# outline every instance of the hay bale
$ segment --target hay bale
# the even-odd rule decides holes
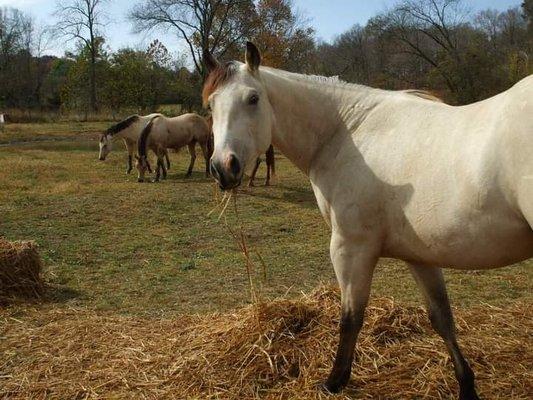
[[[0,303],[4,303],[17,298],[40,298],[44,292],[44,283],[42,277],[42,263],[35,243],[30,241],[20,241],[10,242],[3,238],[0,238]]]

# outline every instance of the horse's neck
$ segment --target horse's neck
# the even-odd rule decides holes
[[[136,122],[130,126],[118,132],[113,135],[113,139],[117,140],[118,139],[128,139],[136,141],[138,138],[137,136],[140,134],[140,129],[135,129],[137,125],[138,126],[139,122]],[[137,133],[136,135],[136,131],[139,131]]]
[[[273,144],[277,147],[299,168],[305,173],[308,174],[314,158],[319,154],[320,150],[326,146],[333,136],[348,127],[350,132],[354,131],[367,114],[380,99],[375,89],[353,85],[318,80],[267,68],[260,73],[266,88],[275,116],[275,126],[273,134]]]

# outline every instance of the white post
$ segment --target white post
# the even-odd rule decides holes
[[[4,130],[5,121],[4,114],[2,113],[0,113],[0,131],[3,132]]]

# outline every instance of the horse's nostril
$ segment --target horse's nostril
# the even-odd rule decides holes
[[[239,175],[241,169],[239,160],[237,158],[235,155],[231,154],[229,157],[229,165],[231,173],[236,177]]]

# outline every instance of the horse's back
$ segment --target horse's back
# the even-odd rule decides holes
[[[203,143],[207,142],[209,135],[210,130],[209,125],[205,118],[195,113],[189,113],[183,115],[185,121],[187,121],[188,126],[195,140]]]
[[[465,268],[472,266],[485,267],[505,265],[533,255],[533,233],[522,213],[523,203],[532,204],[531,179],[527,179],[533,172],[533,112],[531,103],[533,80],[529,78],[493,98],[467,106],[455,107],[409,97],[394,97],[364,123],[364,134],[354,133],[353,140],[365,163],[353,169],[368,168],[366,191],[376,190],[379,194],[386,240],[385,251],[389,256],[427,263],[439,262]],[[344,149],[348,158],[349,146],[345,144]],[[383,123],[384,114],[389,122]],[[343,162],[341,152],[339,162]]]

